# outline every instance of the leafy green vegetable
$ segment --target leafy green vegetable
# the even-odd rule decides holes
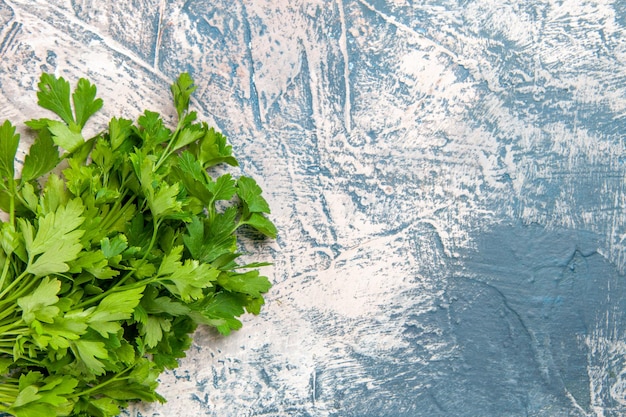
[[[112,117],[106,130],[85,141],[82,129],[103,104],[94,85],[82,78],[72,92],[70,82],[50,74],[42,74],[37,95],[39,105],[57,116],[57,120],[45,117],[25,122],[34,134],[34,142],[24,160],[20,177],[16,178],[15,159],[20,137],[9,120],[0,125],[0,207],[8,216],[0,225],[0,411],[17,417],[64,416],[115,416],[132,401],[166,401],[156,391],[160,372],[175,367],[191,343],[191,335],[198,325],[210,325],[224,335],[242,327],[238,317],[246,312],[258,315],[271,282],[256,269],[267,264],[238,265],[238,229],[248,226],[264,237],[276,238],[276,228],[267,216],[271,211],[256,180],[245,176],[234,178],[229,172],[214,176],[209,170],[217,164],[238,165],[224,136],[198,119],[188,106],[195,86],[189,74],[182,74],[171,86],[178,123],[171,130],[157,112],[145,111],[136,121]]]

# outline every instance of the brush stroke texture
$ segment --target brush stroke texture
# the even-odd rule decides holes
[[[115,115],[134,117],[146,107],[171,115],[167,85],[180,71],[189,71],[199,85],[194,105],[230,138],[245,172],[260,178],[281,234],[272,246],[249,243],[242,249],[275,260],[267,272],[275,283],[263,315],[246,319],[244,329],[226,339],[202,329],[181,368],[164,376],[161,391],[170,401],[164,405],[133,405],[127,416],[477,416],[617,416],[626,414],[625,258],[626,218],[624,135],[626,122],[626,8],[620,0],[441,1],[377,0],[214,1],[204,0],[95,1],[91,0],[0,0],[0,110],[5,118],[23,122],[37,112],[34,91],[40,71],[51,71],[72,79],[87,76],[97,84],[106,106],[96,123]]]

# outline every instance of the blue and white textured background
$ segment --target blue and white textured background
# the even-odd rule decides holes
[[[74,80],[87,76],[97,84],[106,104],[99,121],[115,116],[135,117],[145,108],[172,114],[167,86],[182,71],[190,71],[198,84],[196,107],[231,139],[244,172],[259,178],[281,233],[275,244],[247,249],[276,264],[265,270],[275,284],[261,317],[246,318],[244,329],[226,339],[202,330],[181,369],[164,376],[161,391],[170,401],[165,405],[132,407],[129,416],[621,416],[626,414],[626,307],[626,3],[620,0],[292,0],[105,0],[0,0],[0,112],[17,123],[38,115],[34,92],[40,71],[50,71]]]

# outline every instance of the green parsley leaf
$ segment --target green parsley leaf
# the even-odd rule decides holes
[[[225,174],[217,178],[216,182],[209,182],[207,187],[213,196],[212,200],[213,202],[217,201],[222,200],[228,201],[237,193],[236,182],[230,174]]]
[[[55,121],[49,121],[48,128],[52,136],[52,138],[55,144],[71,153],[81,147],[85,142],[85,141],[80,131],[73,130],[67,125],[61,122]]]
[[[31,371],[27,374],[22,374],[19,379],[19,383],[18,387],[19,393],[8,411],[13,415],[17,417],[35,417],[45,415],[49,415],[51,411],[57,415],[64,415],[68,409],[71,409],[71,403],[69,399],[78,383],[76,379],[70,376],[51,375],[44,378],[40,372],[33,372]]]
[[[253,178],[242,176],[237,181],[237,193],[245,205],[248,211],[252,213],[256,212],[259,213],[270,213],[270,209],[268,203],[262,196],[262,191]]]
[[[190,99],[191,94],[196,90],[192,79],[188,73],[182,73],[172,85],[171,87],[171,91],[173,95],[175,107],[179,118],[182,118],[183,114],[188,110]]]
[[[108,359],[108,352],[103,342],[90,340],[79,339],[71,343],[70,347],[73,353],[79,358],[89,371],[96,375],[102,375],[105,371],[105,365],[99,359]]]
[[[46,214],[40,221],[38,230],[33,239],[34,226],[23,219],[19,219],[20,228],[24,237],[25,246],[30,260],[25,271],[38,277],[56,273],[68,272],[69,268],[67,263],[76,259],[78,254],[81,250],[80,239],[84,232],[80,230],[75,230],[83,221],[82,213],[84,208],[78,198],[68,202],[67,206],[59,206],[55,212]]]
[[[45,277],[36,289],[32,293],[17,300],[17,303],[22,310],[22,316],[26,324],[29,324],[36,320],[47,323],[53,323],[55,317],[59,314],[60,310],[55,304],[60,300],[57,295],[60,290],[61,284],[58,280]]]
[[[222,163],[225,163],[232,166],[238,166],[238,162],[232,155],[232,146],[226,144],[226,137],[212,128],[207,129],[205,135],[195,144],[189,146],[190,150],[197,158],[201,165],[205,168],[209,168]]]
[[[241,223],[248,225],[252,227],[264,235],[273,239],[276,238],[277,230],[275,226],[268,218],[263,215],[259,213],[251,213],[250,217]]]
[[[235,215],[238,213],[233,209],[228,209],[224,213],[218,214],[214,217],[214,220],[206,230],[204,221],[197,217],[192,218],[191,222],[187,226],[187,234],[183,235],[183,242],[194,258],[206,263],[211,263],[216,259],[222,255],[234,252],[236,249],[236,239],[232,234],[235,228]]]
[[[77,87],[72,96],[75,112],[75,122],[82,128],[90,117],[103,107],[103,103],[102,99],[96,97],[97,90],[96,86],[90,83],[87,79],[81,78],[78,83]]]
[[[128,139],[131,135],[133,131],[132,127],[133,123],[132,120],[113,117],[109,123],[109,136],[112,150],[115,150],[121,147]]]
[[[51,74],[43,73],[40,78],[40,81],[38,85],[39,91],[37,92],[38,102],[40,106],[53,112],[59,116],[65,123],[69,125],[75,122],[72,113],[70,101],[70,84],[62,77],[57,78]]]
[[[14,173],[14,161],[19,143],[20,135],[16,133],[16,128],[12,125],[10,121],[6,120],[0,127],[0,186],[4,187],[8,189],[7,181],[13,181]]]
[[[246,176],[237,178],[223,171],[215,178],[206,170],[218,164],[238,165],[224,135],[198,120],[198,113],[189,109],[191,95],[196,88],[189,74],[183,74],[171,85],[178,121],[172,130],[160,114],[146,110],[135,121],[113,117],[105,130],[90,138],[83,137],[83,127],[102,106],[95,85],[81,78],[73,92],[65,79],[44,73],[39,81],[38,103],[61,119],[40,118],[26,122],[35,138],[23,163],[21,179],[15,180],[15,158],[20,138],[10,121],[0,125],[0,204],[10,220],[0,225],[0,328],[8,330],[0,335],[0,414],[6,412],[18,417],[60,416],[79,417],[87,416],[114,417],[133,400],[165,401],[156,391],[160,372],[176,368],[192,342],[192,335],[198,325],[214,326],[223,335],[242,327],[238,317],[246,312],[258,314],[271,284],[258,270],[265,262],[237,265],[239,227],[248,226],[269,237],[276,237],[276,228],[266,215],[270,209],[255,180]],[[62,160],[67,161],[61,171],[56,170]]]
[[[101,300],[99,304],[90,316],[87,322],[91,328],[97,331],[103,337],[108,338],[110,333],[116,333],[123,328],[120,323],[130,318],[136,306],[138,305],[145,287],[135,288],[111,293]]]
[[[182,212],[182,202],[178,201],[177,197],[180,192],[178,183],[171,185],[161,181],[159,176],[155,173],[156,169],[154,159],[145,157],[140,153],[132,153],[130,157],[138,177],[152,214],[156,219],[160,219],[166,216]]]
[[[244,304],[242,296],[223,292],[216,294],[212,297],[206,299],[201,302],[194,305],[194,312],[193,316],[198,322],[215,327],[222,334],[227,335],[233,330],[239,330],[242,326],[242,322],[236,318],[242,315],[245,311],[243,307]]]
[[[146,110],[143,115],[139,117],[137,122],[141,129],[136,129],[136,133],[143,139],[144,143],[143,147],[147,150],[151,150],[154,149],[155,145],[160,144],[166,141],[170,138],[172,131],[163,125],[163,121],[158,113]]]
[[[222,272],[217,279],[217,283],[222,287],[230,291],[246,294],[255,297],[259,297],[270,289],[271,285],[267,277],[260,275],[258,270],[252,270],[244,273],[230,272]]]
[[[208,264],[199,262],[194,259],[188,259],[181,263],[183,246],[177,246],[167,255],[163,259],[158,271],[158,275],[162,277],[164,281],[173,283],[171,284],[165,284],[166,288],[183,300],[188,302],[202,297],[204,293],[202,290],[213,286],[213,281],[215,281],[220,272]]]
[[[101,248],[104,255],[107,259],[115,258],[123,253],[128,247],[128,240],[123,234],[119,234],[114,237],[110,240],[107,236],[101,240]]]
[[[166,318],[155,316],[149,316],[146,322],[140,325],[140,332],[145,338],[145,342],[146,346],[150,348],[156,346],[158,342],[162,340],[164,331],[166,333],[170,331],[171,327],[171,321]]]
[[[184,147],[196,141],[204,136],[205,132],[203,126],[199,124],[195,124],[186,127],[179,131],[178,135],[174,144],[172,147],[172,151],[174,151]]]
[[[62,205],[66,205],[71,197],[66,188],[66,184],[63,179],[54,173],[51,173],[48,177],[42,193],[41,192],[38,205],[35,211],[39,215],[44,215],[55,211]]]
[[[190,312],[190,308],[186,305],[180,302],[174,300],[166,296],[159,296],[159,292],[155,287],[151,286],[144,289],[144,295],[141,300],[141,305],[147,314],[152,314],[152,315],[164,313],[173,316],[185,315]]]
[[[21,181],[26,182],[36,179],[49,172],[57,166],[60,161],[58,148],[55,144],[48,130],[40,130],[34,142],[25,158],[21,174]]]

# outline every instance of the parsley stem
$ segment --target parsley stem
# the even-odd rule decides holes
[[[121,285],[136,271],[132,270],[126,273],[119,281],[104,292],[100,294],[94,296],[86,300],[81,303],[74,306],[75,309],[80,309],[96,303],[112,293],[120,291],[124,291],[137,288],[144,287],[155,282],[159,281],[159,277],[155,277],[148,279],[139,281],[126,285]]]
[[[29,332],[29,329],[25,327],[22,326],[25,324],[21,318],[13,323],[4,327],[5,328],[0,328],[0,333],[4,336],[11,335],[18,336],[23,335]],[[9,331],[11,329],[13,329],[22,325],[21,329]],[[6,339],[1,339],[4,340]]]
[[[5,260],[5,263],[3,267],[2,274],[0,278],[0,290],[4,287],[8,272],[9,267],[11,263],[10,258],[11,260],[11,255],[8,255]]]
[[[133,203],[136,197],[137,196],[133,195],[126,201],[122,205],[121,201],[123,201],[126,193],[123,193],[120,197],[115,203],[113,207],[107,214],[102,221],[100,225],[101,230],[107,231],[117,222],[125,216],[128,211],[133,209],[134,206]]]
[[[135,272],[132,270],[126,273],[122,278],[106,291],[96,295],[74,306],[75,309],[81,309],[98,302],[113,292],[117,291],[118,288],[122,281],[124,281]]]
[[[9,182],[10,186],[9,195],[9,218],[10,224],[13,228],[14,227],[15,223],[15,198],[16,192],[15,179],[11,178]]]
[[[175,131],[168,142],[167,145],[165,149],[159,158],[155,166],[154,170],[157,171],[161,165],[172,153],[170,149],[172,145],[176,140],[178,136],[182,126],[181,125],[181,121],[179,120],[177,127]]]
[[[16,327],[18,323],[16,321],[16,324],[6,326],[4,330],[0,328],[0,332],[3,336],[12,335],[19,336],[28,333],[28,329],[27,328],[23,328],[19,330],[8,331],[10,330],[8,329],[12,329]],[[7,339],[2,339],[2,341],[9,340]]]
[[[4,392],[9,393],[15,392],[15,393],[19,392],[19,388],[15,384],[17,381],[14,382],[13,385],[6,385],[7,380],[6,382],[3,378],[2,380],[2,384],[0,384],[0,392]]]
[[[0,320],[2,320],[9,316],[15,312],[15,303],[10,302],[7,306],[4,307],[0,313]]]
[[[4,296],[18,284],[24,277],[28,275],[29,274],[25,271],[24,271],[0,293],[0,300],[4,301]]]
[[[153,229],[151,239],[149,243],[149,245],[146,251],[141,259],[145,260],[150,253],[154,246],[155,245],[158,233],[158,230],[161,224],[161,219],[157,220],[154,216],[153,218]]]
[[[18,289],[12,292],[10,296],[1,300],[4,302],[11,300],[17,300],[21,297],[30,293],[39,282],[38,280],[32,280],[24,284]],[[2,317],[1,313],[0,317]]]
[[[11,229],[14,230],[15,224],[15,197],[16,191],[15,180],[11,178],[9,182],[10,186],[9,195],[9,220]],[[8,254],[5,261],[0,279],[0,291],[4,286],[10,264],[10,254]],[[0,297],[2,298],[4,291]]]
[[[120,378],[122,375],[133,369],[134,366],[130,366],[118,373],[109,379],[104,381],[101,383],[91,387],[75,395],[77,397],[85,396],[97,391],[103,387],[113,382],[115,382],[121,379],[126,379],[124,378]]]

